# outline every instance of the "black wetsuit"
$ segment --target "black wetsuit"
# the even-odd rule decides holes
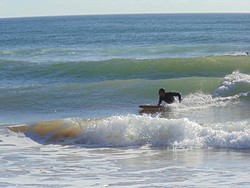
[[[179,100],[180,103],[181,101],[181,94],[180,93],[170,92],[166,92],[164,97],[159,97],[159,101],[158,104],[159,106],[162,102],[163,101],[164,101],[169,104],[173,103],[175,99],[174,100],[174,96],[177,96]]]

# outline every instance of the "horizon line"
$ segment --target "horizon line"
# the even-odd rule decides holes
[[[149,15],[166,14],[250,14],[250,12],[175,12],[163,13],[165,12],[159,13],[161,12],[157,13],[151,12],[153,13],[147,12],[149,13],[145,12],[146,13],[97,13],[79,14],[67,14],[49,15],[39,15],[15,16],[8,16],[0,17],[0,19],[7,19],[24,18],[31,18],[48,17],[58,17],[83,16],[95,16],[118,15]]]

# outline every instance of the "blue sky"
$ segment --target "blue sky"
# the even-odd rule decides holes
[[[230,12],[245,13],[250,13],[250,0],[0,0],[0,18],[9,17],[43,16],[64,15],[108,14],[119,14],[142,13],[215,13],[213,12],[220,13]]]

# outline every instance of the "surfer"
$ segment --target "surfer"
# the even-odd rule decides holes
[[[160,89],[159,90],[159,99],[158,106],[160,106],[162,102],[163,101],[164,101],[169,104],[173,103],[175,99],[174,97],[177,96],[179,100],[180,103],[182,99],[181,100],[181,95],[180,93],[172,92],[164,92],[166,91],[162,88]]]

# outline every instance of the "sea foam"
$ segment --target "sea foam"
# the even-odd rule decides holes
[[[44,125],[51,127],[46,133],[43,129],[37,129],[40,125],[39,123],[30,125],[26,125],[26,128],[17,126],[9,128],[15,132],[23,132],[28,137],[37,142],[44,144],[68,144],[79,145],[87,147],[140,147],[144,146],[157,147],[162,147],[172,149],[187,149],[215,147],[216,148],[225,148],[250,149],[250,125],[247,121],[233,122],[229,122],[222,124],[217,123],[215,124],[203,124],[190,120],[187,118],[173,119],[169,119],[145,115],[141,116],[137,115],[129,115],[125,116],[112,116],[108,118],[100,119],[64,119],[59,126],[57,122],[55,127],[55,122],[48,122]],[[45,130],[47,126],[43,126]]]
[[[238,94],[245,95],[249,94],[250,84],[250,75],[242,73],[241,73],[238,71],[234,71],[232,74],[226,75],[223,82],[220,87],[215,90],[213,94],[215,96],[225,96],[232,95],[237,93]]]

